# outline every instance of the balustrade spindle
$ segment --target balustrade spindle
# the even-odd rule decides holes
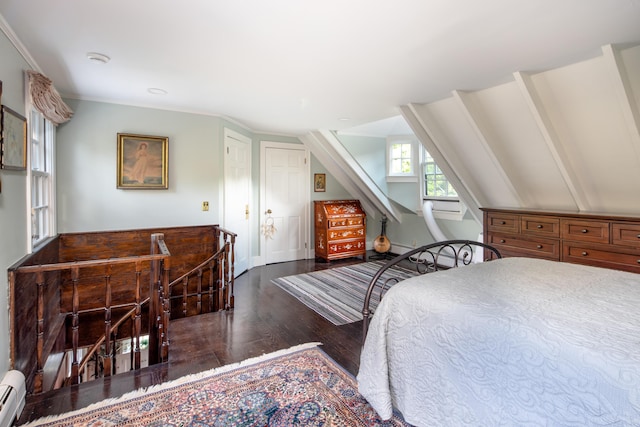
[[[105,355],[104,360],[104,376],[111,376],[112,372],[112,355],[111,324],[112,317],[111,302],[112,295],[111,288],[111,279],[112,265],[108,263],[105,267],[105,303],[104,312],[105,334],[104,350]]]
[[[199,267],[197,278],[198,276],[197,289],[197,301],[196,305],[197,313],[200,314],[202,313],[202,287],[203,273],[203,269]]]
[[[230,253],[230,273],[228,277],[228,288],[227,290],[228,296],[225,296],[225,300],[229,302],[223,307],[226,309],[230,309],[234,307],[234,294],[235,272],[235,247],[236,235],[232,233],[230,238],[231,244]],[[229,257],[227,256],[227,262],[229,262]]]
[[[170,289],[169,285],[170,263],[170,259],[167,258],[161,261],[163,267],[162,276],[163,302],[164,309],[164,313],[162,321],[163,327],[163,333],[161,353],[161,362],[168,361],[169,343],[168,327],[170,318]]]
[[[182,304],[183,310],[182,308],[183,316],[187,318],[187,312],[188,314],[187,307],[188,292],[189,276],[187,275],[186,274],[182,281],[183,283],[183,299]]]
[[[141,363],[140,345],[141,325],[141,283],[142,261],[136,261],[135,268],[136,281],[135,292],[135,310],[132,325],[132,340],[136,340],[133,344],[134,350],[132,353],[133,358],[132,365],[136,370],[141,368]]]
[[[37,325],[36,362],[37,364],[34,388],[38,391],[42,391],[43,385],[44,369],[44,326],[44,291],[45,277],[44,272],[38,271],[36,275],[37,295]]]
[[[78,355],[79,337],[79,293],[78,287],[79,277],[79,267],[71,267],[72,279],[72,361],[71,378],[72,384],[78,384],[79,382]]]
[[[208,287],[209,305],[209,312],[213,312],[215,310],[214,305],[215,307],[215,295],[217,291],[216,281],[215,280],[214,271],[215,261],[211,261],[208,266],[208,273],[209,283]]]
[[[218,259],[217,264],[217,269],[218,273],[216,283],[217,281],[217,287],[216,285],[218,299],[217,303],[218,309],[222,309],[226,304],[226,300],[225,295],[226,291],[225,284],[226,269],[226,265],[223,261],[221,264]],[[225,245],[225,248],[229,247]]]

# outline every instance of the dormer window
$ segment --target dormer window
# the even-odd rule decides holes
[[[414,136],[409,136],[405,137],[399,136],[387,137],[387,182],[417,182],[418,148],[418,143]]]

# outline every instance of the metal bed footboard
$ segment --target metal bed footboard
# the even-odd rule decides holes
[[[448,240],[427,244],[395,257],[383,265],[370,281],[364,301],[362,310],[363,320],[363,344],[366,337],[372,312],[371,303],[374,292],[378,290],[377,302],[381,300],[387,289],[399,280],[392,278],[384,281],[380,280],[384,272],[391,267],[402,263],[404,267],[415,268],[420,275],[432,272],[471,264],[477,256],[478,251],[482,251],[482,260],[488,260],[502,258],[500,252],[492,246],[478,241],[462,240]]]

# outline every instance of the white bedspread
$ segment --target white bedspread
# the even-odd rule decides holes
[[[390,418],[393,407],[397,408],[409,423],[420,426],[561,426],[640,426],[640,275],[605,269],[525,258],[507,258],[408,279],[392,287],[375,312],[362,353],[358,376],[359,390],[384,419]]]

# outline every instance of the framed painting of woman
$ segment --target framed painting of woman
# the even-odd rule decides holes
[[[117,188],[122,189],[168,189],[168,137],[141,135],[118,133],[117,158]]]

